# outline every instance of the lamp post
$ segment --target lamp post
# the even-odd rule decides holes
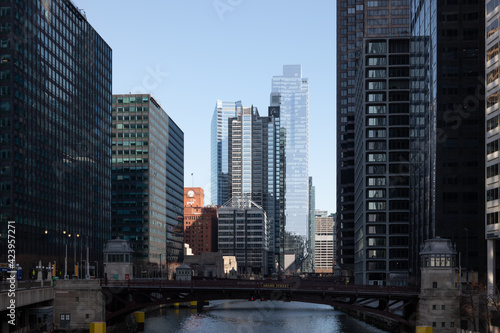
[[[89,268],[89,250],[88,241],[88,237],[87,235],[86,250],[86,272],[85,279],[88,280],[90,279]]]
[[[79,276],[78,272],[79,266],[79,265],[76,261],[76,255],[77,243],[77,239],[79,239],[79,234],[76,234],[76,238],[74,238],[74,270],[74,275],[78,280]]]
[[[69,278],[67,272],[67,239],[65,238],[65,268],[64,279],[67,280]],[[66,235],[66,231],[63,231],[63,234]],[[71,237],[70,233],[69,235],[68,233],[68,237]]]
[[[466,268],[466,283],[469,283],[468,277],[469,267],[469,260],[468,243],[468,228],[464,228],[464,230],[466,233]]]

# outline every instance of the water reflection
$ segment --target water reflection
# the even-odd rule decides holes
[[[329,332],[336,333],[363,333],[367,332],[384,333],[384,331],[352,318],[340,312],[333,310],[331,306],[293,302],[287,303],[269,301],[265,302],[257,301],[253,302],[243,301],[211,301],[209,306],[199,312],[194,309],[166,309],[147,316],[145,333],[151,333],[170,332],[174,333],[194,332],[255,333],[259,332],[286,333],[298,332],[317,333]]]

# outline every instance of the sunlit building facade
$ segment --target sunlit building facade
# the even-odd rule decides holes
[[[262,207],[266,213],[269,225],[273,227],[270,232],[271,240],[269,245],[274,253],[269,256],[268,271],[274,271],[280,264],[283,244],[284,212],[283,207],[285,190],[284,189],[284,159],[282,143],[284,138],[280,120],[280,107],[278,103],[269,107],[267,116],[260,116],[256,107],[240,107],[237,111],[237,116],[229,118],[228,139],[228,153],[229,173],[228,182],[229,198],[235,198],[248,197],[256,204]]]
[[[228,118],[236,116],[237,109],[241,107],[241,101],[229,102],[227,101],[217,100],[211,123],[211,202],[215,205],[222,205],[231,198],[228,195],[228,123]]]
[[[112,231],[113,237],[119,237],[130,241],[136,260],[151,271],[156,269],[161,262],[182,262],[184,245],[183,230],[184,195],[184,133],[150,94],[113,95],[112,108],[113,135],[112,140]]]
[[[499,70],[500,65],[499,48],[499,29],[500,11],[499,2],[494,0],[486,1],[486,60],[486,98],[487,102],[485,115],[486,119],[486,190],[486,210],[485,214],[487,247],[487,263],[488,277],[487,279],[489,292],[492,296],[496,291],[497,268],[496,263],[498,257],[496,244],[500,236],[500,225],[499,214],[500,210],[499,189],[500,185],[499,160],[499,149],[500,131],[499,120],[500,116],[499,97],[500,93]]]

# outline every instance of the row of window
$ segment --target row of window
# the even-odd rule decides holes
[[[113,104],[120,103],[118,104],[141,103],[149,103],[149,97],[146,96],[138,97],[114,96],[112,98],[112,102]]]
[[[409,209],[409,201],[405,200],[393,200],[389,201],[389,209],[392,210],[405,210]],[[386,201],[368,201],[367,204],[367,210],[373,211],[380,210],[386,210],[387,206]]]
[[[112,107],[112,113],[121,112],[148,112],[148,107]]]

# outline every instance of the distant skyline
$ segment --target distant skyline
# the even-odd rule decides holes
[[[303,77],[309,78],[309,172],[316,188],[316,208],[336,213],[336,157],[335,118],[336,95],[335,80],[336,76],[335,3],[324,1],[305,3],[301,1],[240,1],[219,0],[198,2],[176,1],[148,1],[140,4],[127,0],[121,1],[73,0],[76,5],[85,11],[88,21],[113,50],[113,93],[151,92],[170,116],[185,133],[185,187],[202,187],[206,195],[205,201],[210,203],[210,124],[216,100],[241,100],[243,105],[252,105],[263,111],[268,110],[272,76],[280,73],[284,64],[302,64]]]

